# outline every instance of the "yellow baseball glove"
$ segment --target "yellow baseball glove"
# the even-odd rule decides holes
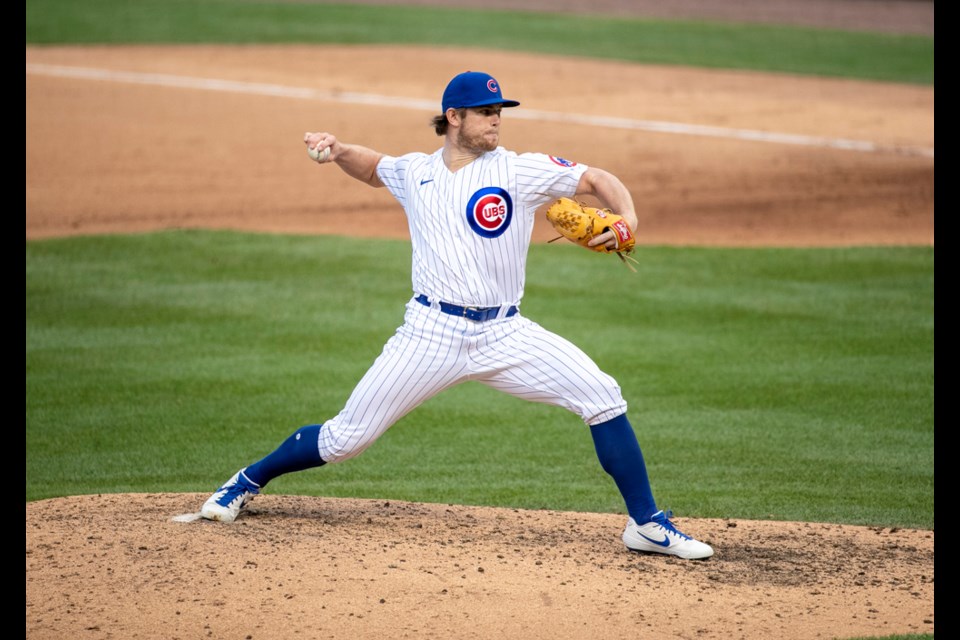
[[[549,242],[564,238],[589,250],[601,253],[616,253],[627,266],[635,271],[627,260],[635,247],[635,236],[624,218],[607,209],[585,206],[572,199],[564,197],[553,202],[546,211],[546,219],[560,235]],[[605,243],[594,247],[589,245],[590,240],[609,230],[614,232],[617,243],[614,248],[608,248]],[[637,262],[633,258],[629,258],[633,262]]]

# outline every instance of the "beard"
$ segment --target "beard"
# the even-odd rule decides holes
[[[457,134],[457,144],[460,149],[477,154],[495,150],[499,142],[499,134],[489,137],[484,134],[467,135],[462,127]]]

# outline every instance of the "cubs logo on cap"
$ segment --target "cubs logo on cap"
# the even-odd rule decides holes
[[[466,215],[468,223],[474,232],[486,238],[495,238],[503,234],[511,224],[513,211],[512,199],[507,191],[498,187],[486,187],[475,192],[468,202],[466,209]]]
[[[467,71],[456,76],[449,82],[443,94],[442,101],[442,111],[446,112],[450,108],[458,109],[498,104],[504,107],[514,107],[519,106],[520,102],[504,99],[498,81],[488,74],[481,72]]]

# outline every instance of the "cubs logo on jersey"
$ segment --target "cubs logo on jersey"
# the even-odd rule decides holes
[[[513,211],[512,199],[507,191],[499,187],[486,187],[475,192],[468,202],[466,209],[467,221],[475,233],[487,238],[495,238],[503,234],[507,229],[512,221]]]
[[[551,161],[558,165],[566,167],[572,167],[577,165],[577,163],[560,157],[550,155],[549,157]]]

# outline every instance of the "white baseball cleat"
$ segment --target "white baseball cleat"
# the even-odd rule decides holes
[[[627,548],[634,551],[674,555],[684,559],[700,559],[707,558],[713,555],[714,551],[709,545],[698,541],[676,529],[669,519],[674,514],[660,510],[654,514],[649,522],[638,525],[633,518],[629,518],[622,539]]]
[[[259,491],[260,487],[247,478],[243,469],[238,472],[206,500],[199,514],[206,519],[224,522],[233,522],[241,512]]]

